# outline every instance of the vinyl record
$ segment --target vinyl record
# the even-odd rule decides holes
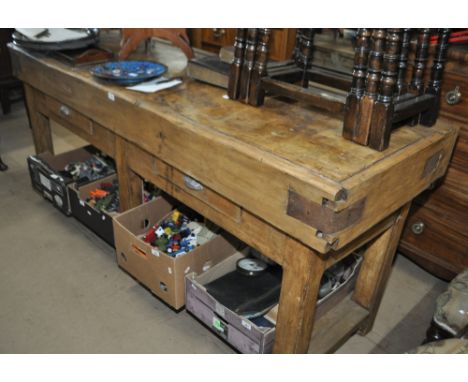
[[[265,262],[261,260],[256,258],[248,257],[249,258],[244,258],[237,261],[236,267],[237,271],[246,276],[258,276],[266,270],[268,266]]]

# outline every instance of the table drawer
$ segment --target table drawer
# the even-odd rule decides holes
[[[58,122],[63,124],[68,127],[69,126],[74,127],[80,130],[89,135],[93,135],[93,124],[91,120],[82,114],[67,105],[47,96],[45,102],[48,111],[49,117],[52,113],[52,119],[56,119]]]
[[[186,199],[180,200],[197,211],[198,200],[202,202],[210,208],[215,210],[225,216],[230,218],[236,222],[240,222],[241,218],[241,209],[238,205],[192,178],[161,160],[153,157],[150,154],[134,145],[129,145],[128,152],[128,156],[129,166],[137,173],[158,187],[177,198],[182,193]],[[192,203],[189,200],[193,198],[198,199]]]
[[[439,214],[420,206],[413,206],[405,227],[400,245],[405,254],[410,254],[435,264],[447,270],[456,274],[468,266],[468,236],[440,224],[439,218]]]
[[[241,208],[229,200],[212,190],[208,188],[191,177],[173,168],[170,180],[173,184],[194,197],[204,202],[220,212],[232,218],[236,221],[240,221],[241,215]]]
[[[59,124],[64,126],[74,133],[95,146],[100,150],[113,158],[115,154],[115,136],[109,129],[93,121],[71,107],[52,98],[47,96],[40,98],[41,107],[46,109],[44,112],[48,117]]]

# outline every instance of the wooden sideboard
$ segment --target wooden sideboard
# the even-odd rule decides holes
[[[460,122],[460,132],[447,174],[443,179],[415,200],[410,212],[400,245],[401,252],[423,267],[441,278],[449,280],[468,266],[468,47],[452,47],[449,51],[448,60],[442,84],[441,116],[454,121]]]
[[[226,46],[233,46],[236,33],[236,28],[195,28],[190,30],[191,36],[191,42],[194,47],[218,53],[221,47]],[[272,28],[269,57],[273,60],[277,60],[277,61],[290,59],[291,57],[295,42],[296,29],[286,28]]]

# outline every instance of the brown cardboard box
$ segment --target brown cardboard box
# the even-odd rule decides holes
[[[229,239],[227,235],[218,235],[212,240],[190,252],[174,258],[162,252],[142,240],[138,237],[145,233],[149,227],[162,220],[173,208],[174,204],[163,197],[157,197],[156,199],[127,211],[114,218],[114,232],[117,261],[120,267],[129,273],[164,301],[176,309],[183,307],[185,303],[185,275],[192,272],[201,273],[228,256],[233,252],[236,241]]]
[[[255,325],[252,321],[237,314],[220,303],[207,292],[205,285],[236,269],[236,262],[245,256],[243,252],[238,252],[232,247],[231,255],[202,274],[187,274],[186,279],[186,309],[218,335],[242,353],[256,354],[271,353],[273,347],[275,335],[275,327],[262,327]],[[351,292],[355,284],[359,260],[350,278],[338,288],[328,295],[317,302],[315,318],[320,318],[342,299]]]

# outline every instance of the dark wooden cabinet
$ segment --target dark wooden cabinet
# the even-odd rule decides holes
[[[217,53],[224,46],[233,46],[236,33],[236,28],[194,28],[190,30],[192,45],[197,48],[211,51]],[[273,60],[277,60],[277,61],[290,59],[291,57],[295,42],[296,29],[288,28],[272,28],[269,57]]]
[[[407,256],[417,263],[441,278],[449,280],[468,266],[468,47],[452,47],[449,51],[449,55],[442,86],[441,109],[440,113],[442,117],[450,119],[460,127],[459,136],[447,174],[433,190],[428,190],[415,200],[400,243],[400,250]]]
[[[12,69],[11,65],[9,52],[7,48],[7,43],[11,41],[11,35],[15,29],[0,28],[0,102],[2,111],[5,115],[10,112],[11,103],[10,94],[10,90],[15,87],[19,87],[19,81],[14,78],[12,74]]]

